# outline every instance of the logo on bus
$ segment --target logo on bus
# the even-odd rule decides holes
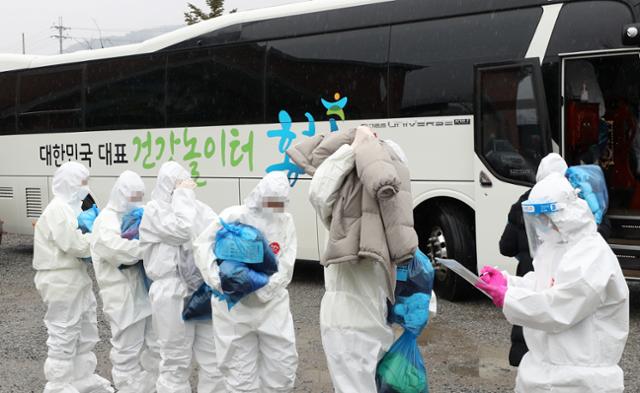
[[[268,130],[266,135],[270,138],[279,138],[278,150],[283,157],[282,161],[271,165],[266,168],[267,173],[275,171],[282,171],[286,172],[292,187],[295,185],[300,175],[304,174],[304,170],[300,167],[291,161],[286,152],[291,146],[294,140],[300,135],[307,137],[313,137],[316,133],[316,121],[312,115],[307,111],[304,115],[307,120],[306,128],[298,130],[299,134],[294,129],[291,115],[285,110],[281,110],[278,115],[280,128],[273,130]],[[321,97],[320,101],[326,110],[326,115],[329,122],[329,131],[334,132],[339,131],[338,120],[343,121],[347,118],[344,110],[348,103],[348,97],[341,97],[341,93],[335,92],[332,102]]]
[[[392,120],[370,123],[362,123],[371,128],[376,129],[409,128],[416,127],[420,128],[433,127],[447,127],[463,125],[471,125],[471,119],[467,118],[461,118],[463,119],[441,120]]]

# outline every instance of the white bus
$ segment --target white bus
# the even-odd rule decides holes
[[[0,217],[7,232],[32,233],[32,225],[51,198],[51,175],[66,160],[77,160],[90,168],[92,193],[99,206],[105,204],[114,179],[126,168],[142,174],[150,194],[160,164],[172,159],[184,165],[199,182],[198,197],[218,210],[240,202],[267,171],[288,170],[293,188],[291,207],[298,229],[299,259],[318,260],[326,235],[307,200],[309,179],[283,154],[289,146],[313,135],[368,124],[382,137],[397,141],[409,157],[416,224],[421,246],[429,255],[455,258],[474,270],[481,264],[496,264],[514,272],[517,261],[501,256],[497,247],[510,207],[533,182],[539,160],[552,150],[562,153],[570,163],[597,162],[605,169],[610,189],[611,242],[628,277],[640,278],[640,142],[636,136],[640,106],[640,62],[634,1],[603,1],[501,0],[465,2],[450,0],[329,0],[307,2],[222,16],[134,45],[54,56],[4,56],[0,58]],[[447,299],[462,299],[472,290],[453,273],[437,268],[437,291]]]

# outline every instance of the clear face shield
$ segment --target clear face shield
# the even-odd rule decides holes
[[[560,240],[559,232],[557,227],[553,223],[548,214],[556,212],[564,208],[564,205],[556,202],[526,200],[522,205],[524,224],[527,235],[530,252],[531,256],[535,258],[542,245],[549,242],[556,242]]]

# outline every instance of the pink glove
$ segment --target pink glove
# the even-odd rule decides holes
[[[485,283],[493,285],[502,286],[508,286],[507,278],[503,275],[501,271],[493,267],[489,266],[484,266],[480,272],[480,279],[484,281]]]
[[[497,307],[502,308],[504,304],[504,300],[508,285],[506,277],[497,269],[486,265],[481,271],[480,279],[476,285],[476,287],[488,293],[492,298],[493,302]]]

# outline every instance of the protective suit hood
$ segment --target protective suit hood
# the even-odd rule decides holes
[[[597,227],[594,217],[587,203],[577,196],[577,192],[572,187],[563,174],[557,173],[551,173],[536,184],[533,188],[528,199],[535,201],[552,201],[562,205],[563,209],[547,214],[549,218],[557,228],[563,240],[569,241],[596,233]]]
[[[245,205],[250,209],[255,210],[262,210],[262,201],[265,197],[280,198],[285,200],[288,198],[291,186],[287,177],[284,172],[270,172],[262,178],[258,184],[244,201]]]
[[[108,207],[112,208],[115,212],[123,213],[128,211],[135,207],[139,207],[142,203],[132,202],[129,200],[135,196],[143,196],[145,191],[145,186],[140,176],[134,172],[129,170],[126,170],[120,175],[111,191]]]
[[[552,173],[558,173],[564,176],[565,172],[567,171],[568,167],[565,161],[559,154],[555,153],[551,153],[544,157],[541,161],[538,168],[536,176],[536,182],[539,182],[545,178]]]
[[[190,178],[189,172],[179,164],[173,161],[169,161],[162,165],[159,171],[156,185],[152,193],[152,199],[160,202],[171,203],[172,194],[178,181],[186,180]]]
[[[81,164],[76,162],[67,162],[55,171],[52,183],[52,191],[54,196],[63,200],[75,208],[80,208],[82,201],[89,192],[88,186],[81,183],[89,181],[89,172],[87,168]]]
[[[408,165],[408,159],[406,155],[399,145],[395,142],[391,140],[383,140],[383,143],[391,149],[397,156],[403,164]]]

